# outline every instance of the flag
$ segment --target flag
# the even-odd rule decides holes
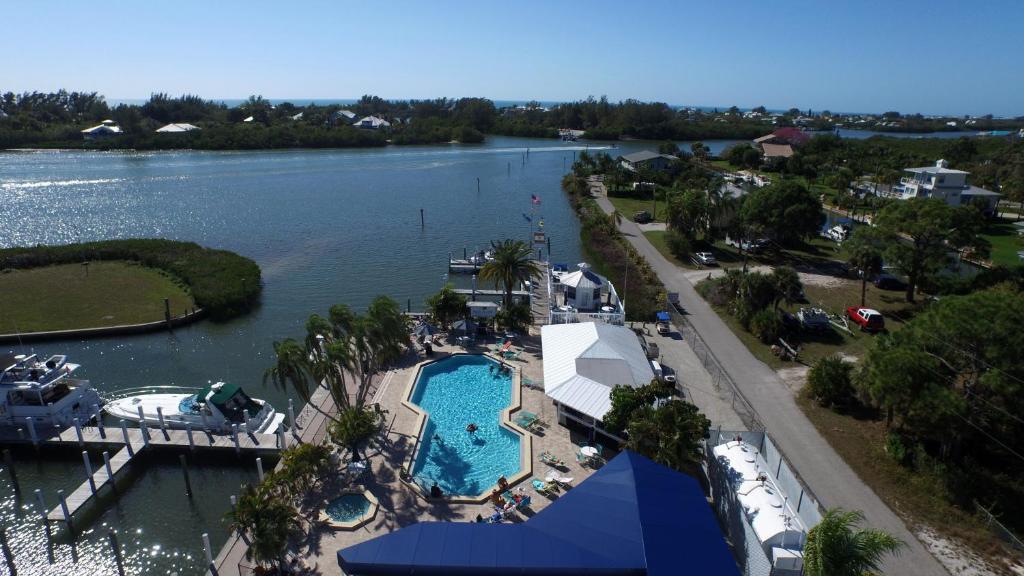
[[[541,201],[539,197],[533,194],[531,194],[531,201],[533,205],[538,205],[542,202]]]
[[[532,222],[532,220],[530,216],[529,216],[525,213],[522,214],[522,215],[525,220],[529,222]]]

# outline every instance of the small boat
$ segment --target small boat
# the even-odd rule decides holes
[[[85,424],[98,415],[99,408],[103,403],[96,390],[86,381],[69,377],[80,365],[68,363],[65,355],[54,355],[42,362],[34,355],[9,355],[0,356],[0,426],[24,426],[29,418],[33,420],[33,426],[41,435],[46,428],[71,426],[76,418],[81,424]]]
[[[160,426],[160,413],[167,428],[183,429],[189,426],[197,430],[207,429],[213,432],[228,433],[236,423],[241,431],[270,434],[275,433],[284,419],[284,414],[277,412],[268,401],[250,398],[238,385],[219,382],[207,386],[196,393],[160,393],[135,395],[109,402],[104,410],[113,417],[134,422],[144,421],[147,426]]]
[[[836,242],[841,243],[849,237],[853,229],[848,225],[844,224],[840,224],[831,228],[827,232],[827,237]]]

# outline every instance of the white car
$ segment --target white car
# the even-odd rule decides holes
[[[695,260],[699,263],[706,266],[711,266],[716,264],[717,262],[713,254],[709,252],[697,252],[694,256]]]

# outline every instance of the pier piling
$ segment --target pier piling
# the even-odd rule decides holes
[[[102,454],[105,469],[109,480],[112,487],[114,484],[114,475],[110,461],[109,451],[104,451]]]
[[[120,419],[119,423],[121,428],[123,437],[129,456],[134,456],[134,452],[132,446],[130,442],[129,434],[127,428],[125,419]]]
[[[166,437],[166,425],[163,413],[162,406],[157,406],[157,410],[159,425],[161,431]]]
[[[424,210],[422,207],[420,210],[421,224],[421,228],[424,228],[425,226],[424,214]]]
[[[189,448],[190,451],[194,451],[195,445],[194,446],[193,432],[192,428],[191,423],[186,423],[186,432],[188,440]]]
[[[93,472],[89,455],[87,451],[82,451],[82,458],[85,466],[86,474],[87,479],[91,490],[94,495],[96,493],[97,489],[93,476]]]
[[[204,551],[207,563],[207,566],[213,566],[213,556],[208,533],[203,533],[202,536]]]
[[[20,488],[16,472],[10,450],[5,448],[3,451],[3,461],[8,470],[15,493],[20,493]]]
[[[101,438],[106,439],[105,427],[103,423],[101,413],[98,405],[93,403],[92,408],[94,417],[96,421],[97,428]]]
[[[169,298],[164,298],[165,321],[169,330],[171,327],[171,316]]]
[[[243,409],[244,423],[244,431],[246,435],[251,435],[250,424],[250,414],[248,409]]]
[[[279,449],[284,450],[287,448],[286,439],[286,435],[282,427],[278,427],[277,431],[278,441],[278,445]]]
[[[235,422],[232,426],[232,436],[233,442],[235,447],[236,455],[240,455],[240,446],[238,434],[238,426]]]
[[[39,438],[35,427],[35,423],[33,417],[26,417],[26,423],[29,431],[29,435],[32,442],[33,446],[38,447],[39,443]]]
[[[480,179],[478,176],[476,179],[477,188],[477,192],[479,195],[480,191]]]
[[[114,557],[118,572],[118,576],[125,576],[122,557],[119,545],[117,540],[116,533],[113,528],[108,528],[108,538]]]
[[[186,457],[183,453],[179,457],[179,459],[183,473],[185,485],[185,491],[186,495],[190,498],[192,497],[192,491]]]
[[[35,489],[34,491],[39,512],[41,519],[44,523],[47,521],[47,510],[44,499],[41,489]]]
[[[65,522],[70,525],[71,521],[71,517],[66,500],[65,494],[63,489],[59,489],[57,492]]]
[[[0,548],[3,554],[11,576],[17,576],[17,571],[14,562],[14,556],[9,547],[6,535],[6,529],[1,527],[0,528]]]
[[[139,424],[142,437],[145,446],[149,446],[149,434],[147,426],[145,422],[144,410],[143,410],[142,406],[138,406]]]
[[[262,483],[264,479],[264,471],[261,458],[257,456],[256,460],[256,464],[259,482]]]
[[[294,404],[292,398],[288,398],[288,407],[289,421],[293,430],[294,431],[300,427],[295,417]]]
[[[84,447],[84,441],[81,424],[78,417],[73,418],[73,423],[78,441],[79,445]]]

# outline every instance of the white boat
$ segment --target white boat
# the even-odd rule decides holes
[[[148,426],[160,427],[162,413],[164,426],[174,429],[183,429],[189,426],[196,430],[208,430],[219,433],[228,433],[236,423],[240,432],[273,434],[284,420],[284,414],[277,412],[268,401],[250,398],[238,385],[218,382],[207,386],[196,393],[165,393],[139,394],[109,402],[104,408],[107,413],[116,418],[134,422],[142,421]]]
[[[50,432],[53,426],[65,427],[72,426],[76,417],[82,425],[98,415],[98,411],[103,402],[87,380],[74,379],[70,376],[80,365],[68,363],[65,355],[55,355],[42,362],[34,355],[9,355],[0,356],[0,425],[24,427],[28,425],[27,419],[32,419],[32,426],[40,435]]]
[[[828,230],[826,234],[828,238],[838,243],[842,243],[849,237],[852,231],[851,227],[848,225],[843,224],[832,227]]]

